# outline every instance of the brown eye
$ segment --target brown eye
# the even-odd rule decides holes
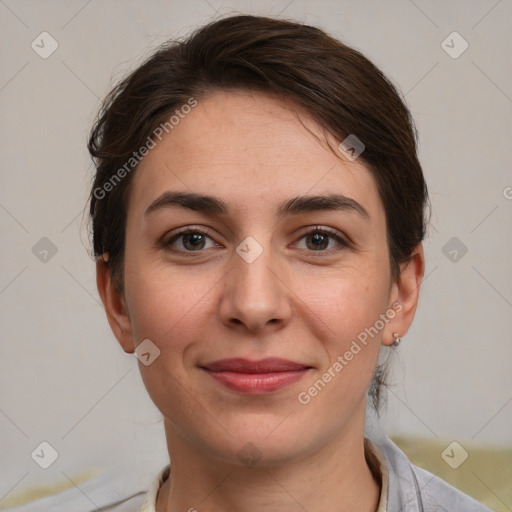
[[[321,229],[317,228],[304,235],[300,240],[305,239],[305,248],[311,252],[327,252],[325,253],[335,252],[344,248],[349,247],[349,244],[334,231],[325,228]],[[336,242],[335,246],[330,248],[329,247],[332,241]]]
[[[176,234],[167,240],[163,242],[163,246],[170,249],[183,252],[196,252],[213,247],[218,246],[207,233],[197,230],[191,230],[189,229]],[[206,247],[207,241],[209,238],[213,243],[210,247]]]
[[[326,249],[329,244],[329,236],[323,233],[316,232],[312,235],[308,235],[306,238],[306,244],[309,249],[315,250]]]
[[[205,235],[197,233],[193,233],[189,234],[183,235],[180,237],[183,239],[182,242],[184,248],[192,250],[195,250],[204,248],[205,242]]]

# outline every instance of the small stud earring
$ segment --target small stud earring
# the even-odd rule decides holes
[[[393,339],[394,337],[393,346],[398,346],[401,342],[401,338],[398,333],[393,333]]]

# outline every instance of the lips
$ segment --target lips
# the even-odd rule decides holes
[[[256,361],[240,358],[233,358],[220,360],[205,364],[201,368],[207,372],[215,381],[234,391],[245,394],[263,394],[273,392],[284,388],[301,379],[311,367],[295,362],[278,358],[268,358]]]
[[[234,358],[232,359],[225,359],[206,364],[204,367],[209,370],[214,371],[227,371],[241,373],[258,374],[301,370],[308,367],[299,363],[283,359],[275,358],[268,358],[257,361],[251,361],[247,359],[239,358]]]

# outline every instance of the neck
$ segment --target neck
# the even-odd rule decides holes
[[[371,457],[365,457],[364,433],[360,432],[358,436],[346,435],[334,439],[307,457],[278,465],[258,465],[251,468],[242,467],[216,460],[205,460],[203,454],[199,454],[166,423],[166,432],[172,460],[170,477],[163,483],[157,498],[156,512],[172,512],[180,510],[206,512],[222,512],[228,510],[249,510],[257,512],[277,510],[306,510],[310,512],[353,512],[373,512],[377,510],[380,494],[380,479]]]

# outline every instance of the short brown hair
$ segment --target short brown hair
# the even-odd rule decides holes
[[[428,192],[417,154],[417,134],[410,112],[395,87],[377,67],[360,53],[315,27],[290,21],[250,15],[237,15],[208,23],[183,40],[172,40],[162,45],[141,65],[120,82],[106,97],[90,135],[88,149],[97,168],[90,194],[90,210],[95,257],[108,253],[108,262],[117,290],[123,291],[123,269],[126,217],[133,172],[125,172],[122,179],[109,186],[118,171],[130,161],[135,150],[143,146],[157,127],[165,121],[174,110],[186,104],[191,97],[199,99],[214,89],[254,89],[294,100],[326,131],[341,141],[353,134],[366,146],[360,159],[366,164],[374,179],[386,213],[390,265],[393,279],[398,279],[401,263],[408,261],[414,248],[423,240],[426,232],[425,208],[428,203]],[[382,368],[378,367],[370,391],[376,410],[379,403]],[[135,171],[137,162],[133,161],[128,169]]]

